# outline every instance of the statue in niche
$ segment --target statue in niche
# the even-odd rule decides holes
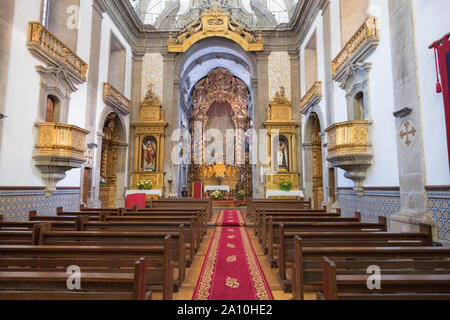
[[[145,171],[150,171],[155,172],[156,170],[157,148],[157,143],[155,138],[153,137],[149,137],[145,139],[144,139],[142,147],[142,170]]]
[[[288,161],[289,150],[288,149],[288,142],[286,138],[287,137],[281,136],[279,138],[278,158],[278,167],[280,170],[287,171],[289,170],[288,167],[289,166]]]

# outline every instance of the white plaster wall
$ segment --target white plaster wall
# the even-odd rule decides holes
[[[370,170],[364,185],[365,187],[399,186],[395,118],[393,117],[394,107],[393,82],[392,74],[391,51],[389,21],[388,0],[371,0],[369,8],[370,14],[374,14],[378,16],[379,22],[380,41],[378,47],[365,61],[372,64],[372,68],[370,72],[369,91],[369,117],[373,122],[371,139],[373,147],[374,157],[373,165]],[[344,89],[343,91],[335,81],[334,94],[334,105],[335,109],[334,122],[342,122],[348,120],[346,99]],[[338,170],[338,187],[353,187],[353,182],[345,178],[343,170]],[[340,32],[339,21],[334,21],[333,37],[337,36]],[[339,5],[335,5],[332,10],[338,10]],[[334,55],[334,58],[341,50],[340,48]]]
[[[393,115],[394,109],[394,100],[391,49],[390,29],[389,19],[388,0],[371,0],[369,8],[370,14],[375,14],[379,20],[379,33],[380,41],[378,47],[375,51],[366,61],[373,64],[370,72],[369,95],[369,110],[370,116],[373,120],[372,142],[374,153],[374,163],[364,186],[370,187],[389,186],[399,186],[398,161],[396,139],[396,130],[395,119]]]
[[[91,42],[90,39],[92,15],[92,0],[80,0],[79,15],[78,34],[77,55],[89,65],[90,47]],[[78,91],[77,91],[71,95],[71,99],[68,118],[68,123],[84,128],[85,122],[87,91],[87,81],[83,84],[78,86]],[[57,184],[58,187],[79,187],[81,182],[81,169],[74,169],[66,172],[66,178]]]
[[[436,77],[434,55],[434,51],[429,49],[428,46],[435,41],[443,37],[446,33],[450,32],[450,25],[448,17],[450,10],[450,1],[446,0],[413,0],[413,4],[416,44],[417,65],[420,101],[424,147],[426,179],[426,185],[450,185],[450,179],[444,109],[443,96],[436,93]]]
[[[117,28],[107,14],[103,15],[100,53],[98,93],[97,104],[96,126],[96,134],[102,132],[104,123],[106,109],[110,109],[103,103],[102,90],[103,83],[108,81],[108,72],[110,53],[110,44],[111,32],[113,33],[123,46],[126,51],[125,79],[124,94],[125,97],[130,98],[131,94],[131,76],[132,54],[130,46]],[[128,142],[130,126],[129,116],[125,116],[123,125],[126,136],[126,142]],[[98,163],[96,159],[98,152],[94,152],[94,163]],[[126,158],[125,168],[128,168],[128,152]],[[100,149],[101,147],[100,141],[96,140],[96,142],[99,146]],[[99,137],[96,135],[96,139]]]
[[[44,186],[40,172],[34,165],[32,155],[34,150],[36,130],[34,128],[34,124],[37,118],[39,93],[40,93],[40,78],[34,67],[45,64],[33,57],[26,46],[28,31],[28,22],[33,21],[40,21],[41,1],[16,0],[14,14],[10,60],[10,68],[5,106],[5,112],[8,117],[4,122],[2,136],[6,137],[2,141],[0,153],[0,186]],[[99,117],[103,110],[102,93],[102,83],[107,81],[110,33],[112,30],[125,47],[127,55],[126,62],[125,87],[125,96],[130,97],[131,87],[131,48],[106,14],[103,20],[101,52],[97,122]],[[92,0],[81,0],[80,4],[77,55],[89,64],[92,9]],[[68,123],[84,128],[87,94],[87,82],[77,86],[78,91],[72,94],[69,108]],[[81,169],[69,170],[65,179],[58,183],[57,187],[79,187],[81,179]],[[128,141],[129,120],[127,116],[124,125]],[[97,131],[102,130],[97,127]]]
[[[40,1],[15,0],[14,25],[12,31],[12,37],[7,91],[5,105],[5,114],[9,117],[4,120],[2,145],[0,153],[0,186],[43,186],[38,169],[33,165],[32,154],[35,144],[34,131],[34,123],[37,117],[40,78],[34,67],[42,64],[31,55],[26,46],[28,31],[28,22],[33,21],[39,21],[40,7]]]

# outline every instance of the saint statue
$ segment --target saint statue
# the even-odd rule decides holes
[[[283,138],[280,137],[278,153],[278,168],[284,170],[288,171],[288,150],[287,141]]]
[[[143,170],[146,171],[156,171],[156,143],[151,139],[147,139],[143,144]]]

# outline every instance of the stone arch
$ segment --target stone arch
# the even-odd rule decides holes
[[[324,157],[322,139],[322,133],[324,128],[317,112],[311,111],[308,116],[305,127],[304,137],[305,137],[303,146],[304,150],[305,190],[305,195],[313,200],[313,204],[316,209],[321,208],[324,200],[324,182],[323,161]]]
[[[188,129],[192,124],[188,121],[192,120],[192,112],[194,104],[192,97],[196,84],[207,76],[213,71],[219,67],[227,70],[235,77],[244,83],[248,91],[247,116],[241,118],[249,126],[248,118],[253,119],[254,108],[253,107],[253,84],[257,68],[256,54],[252,52],[247,52],[238,44],[225,38],[213,37],[212,38],[204,39],[194,44],[184,53],[175,55],[175,82],[179,83],[178,116],[178,127]],[[190,187],[188,180],[188,173],[189,166],[185,165],[181,165],[177,167],[177,191],[181,196],[182,186]]]
[[[126,172],[128,141],[128,126],[124,116],[116,112],[111,108],[107,106],[103,110],[99,118],[97,144],[98,144],[95,179],[96,192],[94,192],[97,205],[101,205],[103,207],[107,207],[106,192],[106,188],[102,188],[101,183],[102,177],[105,178],[105,174],[107,174],[106,180],[111,179],[105,182],[110,185],[108,197],[109,197],[109,207],[123,207],[125,202]],[[108,132],[104,129],[111,121],[114,125],[114,136],[108,136]],[[105,166],[111,166],[109,172],[105,172]],[[107,147],[109,154],[104,155]],[[105,161],[111,161],[106,164]]]

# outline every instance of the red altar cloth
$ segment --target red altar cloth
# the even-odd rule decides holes
[[[136,194],[128,195],[126,199],[126,208],[129,209],[133,209],[134,206],[138,206],[141,209],[145,209],[146,207],[146,197],[145,193],[138,193],[140,194]]]

